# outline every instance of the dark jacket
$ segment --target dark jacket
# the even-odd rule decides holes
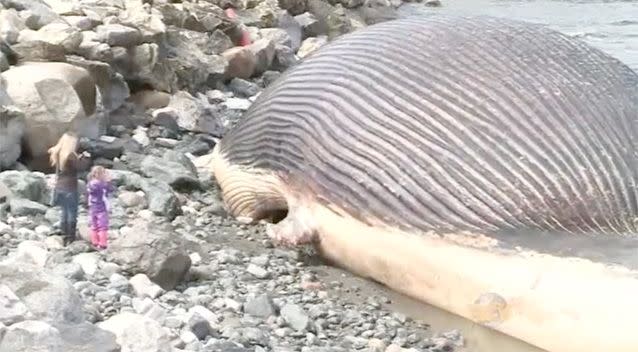
[[[55,185],[56,191],[67,192],[78,192],[78,176],[80,172],[87,170],[90,165],[90,158],[80,156],[79,158],[72,154],[67,160],[66,166],[63,170],[59,169],[58,170],[56,186]]]

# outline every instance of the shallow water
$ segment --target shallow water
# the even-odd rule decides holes
[[[638,72],[638,1],[607,1],[511,0],[441,0],[444,6],[438,8],[431,8],[416,3],[404,5],[400,10],[402,16],[420,13],[426,14],[475,15],[488,15],[545,24],[568,35],[578,37],[622,61]],[[436,330],[459,329],[466,339],[467,345],[465,350],[475,352],[534,352],[542,350],[454,315],[397,294],[391,294],[396,309],[416,318],[425,320]]]
[[[568,35],[578,37],[619,59],[638,72],[638,1],[596,1],[524,0],[441,0],[444,6],[438,8],[426,7],[421,4],[408,4],[400,8],[401,15],[420,13],[437,13],[457,15],[488,15],[528,21],[545,24]]]

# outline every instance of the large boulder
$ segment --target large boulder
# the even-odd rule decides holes
[[[80,295],[66,278],[44,271],[41,267],[22,261],[0,263],[0,282],[11,290],[24,303],[35,319],[43,320],[51,323],[68,324],[77,324],[83,322],[85,318],[82,308],[83,304]]]
[[[113,240],[109,248],[108,253],[111,261],[120,265],[122,269],[133,275],[141,273],[145,274],[154,282],[166,290],[171,290],[183,280],[191,265],[191,261],[182,238],[175,235],[170,223],[152,223],[142,219],[137,219],[131,228],[124,232],[117,238]]]
[[[15,9],[9,9],[7,10],[0,10],[0,40],[7,42],[5,43],[13,44],[17,42],[21,30],[25,28],[24,21],[20,17],[18,13]]]
[[[142,171],[146,176],[163,181],[176,189],[183,189],[198,188],[200,185],[195,169],[189,165],[165,158],[161,158],[150,155],[145,157],[141,164]]]
[[[236,46],[238,47],[233,47],[223,52],[222,55],[228,62],[228,66],[225,75],[225,79],[242,78],[246,79],[251,77],[254,73],[257,63],[257,59],[253,51],[248,46]]]
[[[222,81],[228,66],[227,60],[222,56],[216,54],[221,51],[221,47],[216,47],[217,43],[210,40],[210,36],[206,33],[199,32],[182,29],[170,29],[167,34],[168,52],[168,56],[167,61],[177,77],[178,81],[178,88],[193,91],[203,89],[209,86],[215,87],[217,83]]]
[[[30,156],[35,158],[46,157],[48,148],[56,143],[60,136],[75,125],[94,113],[96,105],[96,85],[88,71],[70,64],[57,62],[32,62],[16,66],[2,73],[2,77],[7,82],[6,90],[15,105],[25,113],[26,122],[25,141],[25,147]]]
[[[82,41],[82,35],[80,30],[62,22],[53,22],[35,31],[28,29],[22,30],[17,41],[21,43],[32,41],[43,41],[55,45],[62,46],[68,54],[76,52]]]
[[[4,81],[0,76],[0,170],[8,168],[14,164],[18,159],[21,153],[21,140],[25,133],[26,125],[24,115],[22,111],[11,105],[12,101],[8,96],[4,88]]]
[[[49,192],[44,174],[27,171],[8,170],[0,173],[0,183],[4,184],[10,191],[14,197],[28,199],[32,201],[40,202],[44,204],[49,200]]]

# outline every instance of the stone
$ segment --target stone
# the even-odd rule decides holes
[[[60,16],[43,1],[32,0],[28,1],[22,0],[3,0],[2,2],[5,7],[14,9],[21,12],[21,16],[24,20],[27,27],[33,30],[37,30],[48,24],[60,19]]]
[[[64,19],[73,27],[78,29],[82,31],[89,31],[94,29],[99,23],[99,22],[92,18],[87,16],[64,16]]]
[[[122,75],[114,71],[108,63],[92,60],[88,60],[82,57],[70,55],[66,57],[68,63],[82,68],[87,70],[95,82],[100,93],[102,105],[107,112],[111,112],[123,105],[130,95],[130,90]]]
[[[295,16],[295,19],[302,29],[302,40],[312,37],[317,37],[324,34],[324,29],[319,21],[313,14],[309,12],[305,12],[305,13]]]
[[[149,210],[156,214],[164,216],[169,219],[173,219],[181,212],[179,202],[171,186],[159,180],[148,179],[141,179],[140,186],[141,190],[148,196],[148,206]]]
[[[135,141],[144,148],[150,145],[151,141],[146,132],[146,129],[140,126],[138,126],[135,130],[133,134],[132,139]]]
[[[3,284],[0,284],[0,323],[7,325],[11,325],[31,318],[31,314],[25,304],[21,302],[11,289]]]
[[[85,279],[85,274],[80,265],[76,263],[61,263],[63,264],[58,264],[53,267],[52,272],[53,274],[64,277],[67,279],[75,281],[80,281]],[[60,249],[64,247],[61,244]]]
[[[297,52],[297,57],[303,58],[307,56],[324,45],[328,43],[328,38],[325,36],[319,36],[321,37],[309,38],[302,42],[301,46]]]
[[[254,74],[260,74],[264,72],[269,69],[274,59],[275,55],[275,41],[267,38],[263,38],[256,41],[249,46],[250,50],[252,51],[256,58],[255,63]]]
[[[40,268],[44,268],[48,258],[49,254],[47,249],[44,243],[37,241],[32,241],[28,240],[26,241],[22,241],[18,246],[15,256],[19,261],[27,262]]]
[[[75,53],[78,49],[83,39],[83,37],[80,30],[62,22],[55,22],[46,25],[36,31],[28,29],[22,30],[19,35],[18,42],[41,41],[54,45],[62,46],[66,53]]]
[[[33,351],[60,352],[66,352],[63,339],[59,331],[49,324],[41,321],[28,320],[14,324],[8,327],[0,343],[0,352],[29,352]]]
[[[12,195],[18,198],[23,198],[38,202],[45,202],[49,199],[47,188],[46,180],[42,174],[28,171],[7,170],[9,171],[0,172],[0,183],[2,183],[11,191]]]
[[[261,294],[250,300],[248,300],[244,306],[245,313],[249,314],[256,317],[265,318],[276,315],[276,309],[272,301],[272,300],[268,294]]]
[[[441,7],[442,5],[441,1],[439,0],[426,0],[424,3],[425,6],[430,7]]]
[[[0,51],[0,72],[3,72],[9,69],[10,68],[10,64],[6,54],[4,52]]]
[[[138,29],[119,24],[104,24],[106,25],[101,25],[96,28],[97,37],[98,41],[108,44],[110,46],[115,46],[127,48],[136,46],[142,43],[142,35]]]
[[[157,42],[161,41],[167,29],[165,24],[162,20],[162,16],[161,12],[141,0],[129,0],[126,4],[126,10],[119,13],[118,19],[121,24],[135,28],[139,30],[141,35],[141,40],[147,42]]]
[[[186,188],[191,189],[200,187],[200,183],[196,173],[191,169],[186,167],[180,163],[149,155],[142,161],[141,166],[142,173],[146,176],[165,183],[176,189],[182,189]]]
[[[120,352],[120,347],[116,341],[116,336],[111,332],[101,329],[94,325],[87,322],[83,322],[78,324],[55,324],[54,326],[59,332],[62,337],[64,344],[63,352]]]
[[[178,131],[180,127],[178,126],[177,122],[179,118],[179,114],[175,108],[171,107],[167,107],[163,108],[157,109],[152,112],[152,121],[155,125],[162,126],[170,130],[174,131]]]
[[[290,47],[280,45],[276,47],[275,58],[273,61],[272,66],[273,69],[283,72],[289,68],[295,65],[298,61],[298,60],[293,51]]]
[[[269,277],[269,274],[267,270],[261,267],[251,263],[252,264],[249,264],[246,270],[251,274],[256,277],[260,279],[264,279]]]
[[[119,47],[112,48],[113,54],[113,59],[109,62],[116,70],[122,74],[127,81],[134,81],[142,87],[160,91],[171,92],[175,90],[177,86],[177,77],[172,64],[171,58],[167,58],[165,54],[156,43],[144,43],[137,46],[129,48]]]
[[[257,62],[257,59],[252,50],[248,47],[233,47],[223,52],[222,55],[228,62],[228,66],[225,75],[225,79],[238,78],[242,78],[246,79],[251,77],[254,73]]]
[[[22,149],[21,142],[26,130],[26,125],[25,116],[23,112],[15,107],[7,105],[10,101],[7,97],[7,101],[3,102],[0,98],[0,170],[6,169],[14,165],[21,155]],[[0,96],[5,94],[2,79],[0,77]],[[0,184],[4,182],[0,178]]]
[[[35,62],[13,67],[0,75],[7,81],[6,90],[15,105],[25,113],[26,122],[25,145],[26,150],[32,158],[48,158],[47,150],[50,146],[55,144],[62,134],[94,113],[96,105],[96,88],[95,83],[87,71],[81,68],[66,63],[52,62]]]
[[[293,304],[285,304],[281,309],[281,315],[289,326],[294,329],[298,331],[302,331],[306,330],[310,321],[308,316],[300,306]]]
[[[155,284],[144,274],[137,274],[130,279],[129,283],[133,289],[133,292],[139,297],[149,297],[154,299],[158,297],[163,293],[163,289],[159,286]]]
[[[221,30],[218,29],[210,34],[210,38],[208,39],[208,43],[207,47],[209,51],[205,53],[220,55],[225,51],[233,47],[234,45],[231,39]]]
[[[173,352],[170,342],[170,338],[168,334],[157,321],[139,314],[125,312],[113,316],[103,322],[97,324],[99,328],[112,332],[116,337],[116,341],[121,347],[121,352]]]
[[[243,97],[247,98],[258,94],[260,92],[260,88],[255,84],[249,81],[239,78],[233,78],[228,85],[228,88],[237,96]]]
[[[141,206],[145,204],[145,196],[143,192],[139,191],[137,192],[125,191],[118,194],[118,201],[126,208],[130,208],[137,207]]]
[[[85,318],[82,309],[82,299],[69,281],[65,278],[43,270],[36,266],[21,263],[20,265],[14,265],[0,264],[0,282],[5,285],[15,293],[27,307],[36,319],[60,323],[81,323]]]
[[[64,47],[62,45],[54,44],[40,40],[31,40],[29,41],[21,42],[14,45],[12,48],[18,56],[20,61],[25,62],[65,62],[66,60]]]
[[[120,265],[131,274],[145,274],[154,282],[166,290],[170,290],[183,280],[191,265],[190,259],[183,240],[174,234],[170,224],[152,223],[142,219],[135,219],[129,234],[120,236],[112,241],[108,251],[111,261]]]
[[[219,118],[218,113],[215,108],[206,101],[194,97],[185,91],[179,91],[171,97],[169,107],[173,109],[177,112],[177,124],[180,129],[192,132],[199,132],[215,135],[219,135],[223,132],[223,127]]]
[[[24,23],[15,9],[8,9],[4,10],[0,10],[0,40],[12,45],[17,43],[20,31],[24,29],[25,27]]]
[[[11,198],[9,205],[11,212],[14,216],[33,216],[41,214],[45,214],[48,208],[41,204],[27,199],[17,198]]]
[[[95,253],[80,253],[73,257],[72,262],[78,264],[86,275],[91,276],[95,275],[98,269],[99,260],[99,256]]]
[[[207,34],[198,32],[179,29],[170,29],[167,35],[168,49],[168,63],[177,76],[179,89],[185,89],[191,91],[213,87],[223,80],[228,64],[227,59],[218,54],[219,48],[214,48]]]

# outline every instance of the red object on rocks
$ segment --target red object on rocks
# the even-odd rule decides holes
[[[238,45],[242,46],[246,46],[251,44],[250,35],[243,25],[241,25],[242,29],[241,28],[242,34],[241,38]],[[228,7],[225,11],[226,15],[231,19],[236,19],[237,17],[236,13],[235,13],[234,9]]]

